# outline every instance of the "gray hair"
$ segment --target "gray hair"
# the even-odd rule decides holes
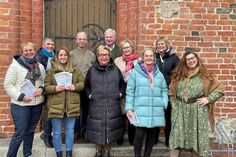
[[[87,40],[88,38],[88,34],[84,31],[79,31],[81,32],[77,32],[76,37],[77,39],[78,35],[82,34],[86,35]]]
[[[116,31],[110,28],[108,28],[104,33],[104,35],[109,32],[112,32],[115,37],[116,37]]]

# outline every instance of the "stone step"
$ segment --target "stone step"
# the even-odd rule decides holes
[[[35,135],[33,148],[33,152],[32,157],[56,157],[55,151],[54,148],[47,148],[44,144],[42,140],[40,138],[40,133],[36,133]],[[83,143],[79,144],[74,144],[73,151],[73,157],[94,157],[95,155],[96,147],[95,149],[95,144],[87,143]],[[127,141],[125,141],[123,145],[119,146],[115,144],[112,147],[111,152],[111,156],[114,157],[133,157],[134,155],[133,150],[133,146],[129,145]],[[164,139],[160,138],[160,140],[158,144],[154,146],[152,153],[152,157],[169,157],[169,148],[164,145]],[[4,138],[0,140],[0,156],[2,157],[6,156],[10,140],[10,138]],[[22,150],[22,145],[18,152],[18,156],[16,157],[23,157]],[[63,143],[63,150],[65,150],[65,146]]]

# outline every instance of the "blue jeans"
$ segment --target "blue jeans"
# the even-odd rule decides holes
[[[15,132],[10,142],[9,148],[8,150],[7,157],[16,157],[17,155],[18,150],[23,140],[23,151],[24,157],[26,157],[31,156],[32,152],[32,148],[35,130],[38,122],[39,121],[42,110],[42,104],[40,104],[36,106],[20,106],[12,103],[11,106],[11,112],[13,120],[15,127]]]
[[[72,151],[73,147],[74,137],[74,127],[76,118],[74,117],[67,117],[66,113],[63,118],[52,118],[51,120],[52,124],[53,136],[53,142],[55,149],[56,152],[62,151],[62,146],[62,127],[64,121],[65,133],[65,137],[66,151]]]

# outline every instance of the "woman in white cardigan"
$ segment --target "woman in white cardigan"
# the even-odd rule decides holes
[[[11,140],[8,151],[7,157],[16,157],[19,148],[23,140],[23,151],[24,157],[30,157],[32,154],[32,148],[35,129],[40,118],[41,113],[42,109],[42,102],[44,101],[43,92],[44,91],[43,84],[45,76],[45,71],[43,66],[38,61],[35,56],[36,52],[36,49],[34,44],[30,42],[24,43],[21,46],[22,55],[14,55],[12,62],[7,71],[4,82],[4,87],[7,93],[11,98],[11,111],[12,117],[15,127],[15,132]]]

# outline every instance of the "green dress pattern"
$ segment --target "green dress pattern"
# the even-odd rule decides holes
[[[172,128],[170,136],[170,148],[173,149],[177,148],[192,149],[197,152],[198,152],[200,156],[207,156],[208,154],[209,139],[208,136],[208,109],[207,105],[203,106],[200,105],[195,102],[193,103],[188,103],[188,104],[183,101],[181,101],[174,97],[172,97],[171,102],[173,105],[171,121],[172,121]],[[194,75],[192,78],[188,79],[181,80],[178,84],[176,88],[177,97],[184,99],[185,98],[192,99],[200,97],[204,94],[204,90],[202,82],[198,75]],[[213,102],[221,97],[221,93],[213,92],[208,95],[208,101]]]

